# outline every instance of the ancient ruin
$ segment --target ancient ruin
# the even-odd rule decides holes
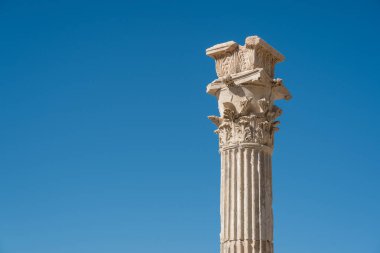
[[[274,140],[274,134],[278,129],[279,121],[275,120],[281,115],[282,110],[274,104],[275,100],[283,99],[288,100],[292,97],[280,78],[274,78],[274,70],[275,64],[283,61],[285,57],[257,36],[246,37],[244,47],[232,41],[216,45],[207,49],[205,53],[216,61],[216,71],[218,78],[207,86],[207,93],[217,97],[220,116],[209,116],[210,120],[217,126],[216,132],[219,136],[219,148],[221,156],[221,188],[220,201],[221,231],[220,235],[221,253],[273,253],[273,222],[272,199],[272,155]]]

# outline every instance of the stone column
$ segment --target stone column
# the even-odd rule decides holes
[[[273,247],[272,177],[271,159],[273,147],[273,138],[279,123],[276,119],[282,112],[280,108],[274,105],[274,101],[280,99],[290,100],[291,96],[283,84],[281,79],[274,79],[274,68],[275,64],[284,60],[283,56],[259,37],[253,36],[246,38],[245,45],[241,46],[232,41],[216,45],[206,50],[207,55],[215,59],[218,78],[207,86],[207,93],[217,97],[220,116],[208,116],[218,128],[215,132],[219,135],[219,148],[221,155],[221,192],[220,204],[221,226],[220,240],[221,244],[221,253],[273,253]]]

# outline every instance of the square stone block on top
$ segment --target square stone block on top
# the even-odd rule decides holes
[[[249,70],[253,70],[256,68],[263,68],[266,73],[272,78],[274,77],[274,68],[275,64],[284,60],[284,56],[272,47],[262,39],[257,36],[251,36],[246,38],[244,47],[235,42],[231,41],[215,45],[206,50],[206,54],[216,60],[216,70],[218,77],[221,77]]]

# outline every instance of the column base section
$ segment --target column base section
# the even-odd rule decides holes
[[[249,240],[243,240],[241,241],[229,241],[221,243],[221,253],[273,253],[273,242],[269,241],[263,241],[255,240],[257,241]]]

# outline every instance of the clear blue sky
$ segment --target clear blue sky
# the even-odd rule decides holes
[[[1,0],[0,8],[0,253],[214,253],[219,251],[219,157],[214,126],[205,116],[217,113],[216,99],[205,93],[205,86],[215,78],[214,62],[205,55],[205,48],[231,39],[242,44],[248,35],[259,35],[286,56],[286,61],[278,65],[276,75],[282,78],[294,97],[289,103],[279,103],[284,111],[273,157],[275,236],[275,251],[283,253],[305,252],[310,253],[380,253],[380,184],[379,83],[380,1],[238,1],[85,1],[81,0],[41,1]]]

